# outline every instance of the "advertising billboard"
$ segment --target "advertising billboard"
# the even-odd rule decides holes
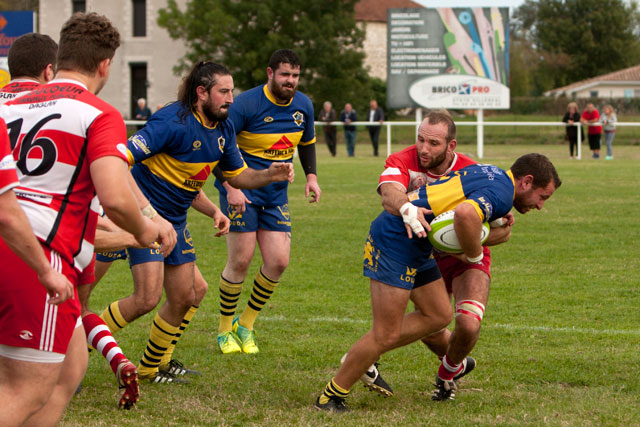
[[[7,56],[13,41],[23,34],[29,33],[35,31],[35,13],[32,11],[0,11],[0,87],[4,86],[10,79],[7,62]]]
[[[387,33],[388,37],[387,62],[387,106],[392,109],[415,107],[459,109],[508,109],[510,104],[509,75],[509,65],[508,8],[488,7],[484,8],[432,8],[388,9]]]

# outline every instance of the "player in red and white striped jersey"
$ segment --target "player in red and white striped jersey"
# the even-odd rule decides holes
[[[490,277],[491,254],[488,246],[505,242],[509,239],[514,216],[508,213],[503,226],[492,228],[489,238],[483,247],[483,259],[478,263],[470,263],[444,253],[434,254],[449,293],[456,300],[455,310],[456,322],[454,332],[445,329],[422,340],[442,361],[438,375],[443,379],[460,378],[475,367],[475,360],[467,357],[477,341],[479,335],[480,325],[488,297]],[[454,152],[457,145],[455,124],[449,115],[443,111],[430,112],[419,127],[417,143],[389,156],[379,180],[378,190],[382,197],[382,203],[387,211],[398,214],[408,201],[407,193],[435,180],[452,171],[461,169],[477,162],[462,154]]]
[[[175,242],[175,235],[163,236],[155,222],[143,217],[130,185],[126,153],[126,130],[121,116],[116,110],[96,96],[108,79],[112,59],[120,42],[119,33],[104,16],[79,13],[71,17],[61,29],[56,79],[0,106],[0,116],[5,119],[20,182],[14,191],[46,253],[50,253],[58,268],[75,286],[92,259],[97,216],[95,194],[113,222],[133,234],[141,245],[152,247],[155,243]],[[83,375],[87,364],[86,339],[79,317],[80,309],[77,298],[52,306],[48,302],[49,297],[31,270],[13,261],[9,250],[0,248],[0,267],[5,278],[0,285],[0,372],[0,424],[19,425],[25,423],[37,425],[57,423]]]
[[[36,33],[28,33],[17,38],[12,44],[7,58],[9,71],[12,78],[10,82],[0,89],[0,105],[1,105],[52,80],[55,73],[55,65],[58,46],[56,42],[47,35]]]

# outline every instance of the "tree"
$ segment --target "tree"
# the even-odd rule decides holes
[[[245,90],[266,82],[266,69],[269,58],[274,51],[281,48],[292,48],[300,57],[303,64],[299,89],[310,95],[317,109],[324,100],[331,100],[337,107],[347,102],[366,104],[373,93],[373,85],[363,65],[364,54],[362,50],[364,31],[357,27],[354,16],[354,0],[263,0],[259,2],[244,0],[225,1],[213,0],[196,0],[188,2],[184,11],[178,7],[176,0],[169,0],[166,8],[159,10],[158,24],[167,29],[171,38],[184,40],[188,51],[174,71],[179,74],[201,60],[213,60],[227,66],[233,74],[236,87]]]
[[[530,93],[517,93],[521,95],[536,95],[550,89],[631,66],[640,62],[640,42],[635,32],[638,27],[638,6],[635,1],[627,2],[622,0],[527,0],[514,12],[512,32],[515,44],[522,43],[523,52],[529,49],[537,54],[529,57],[524,68],[516,66],[516,70],[534,82],[529,88]]]

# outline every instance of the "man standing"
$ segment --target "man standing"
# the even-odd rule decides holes
[[[381,125],[368,126],[368,130],[373,148],[373,152],[374,156],[378,156],[378,148],[379,136],[381,131],[381,127],[384,121],[384,112],[382,108],[378,106],[377,100],[374,99],[370,101],[370,109],[368,119],[369,122],[376,122]]]
[[[480,239],[482,223],[504,217],[514,206],[521,214],[533,209],[539,209],[561,184],[554,167],[546,157],[538,154],[529,154],[519,158],[507,172],[491,165],[472,165],[459,171],[454,171],[435,182],[422,187],[410,195],[410,200],[392,214],[384,211],[373,221],[364,251],[364,274],[371,279],[371,297],[374,327],[352,346],[336,375],[327,385],[315,404],[316,409],[343,413],[348,410],[344,402],[352,386],[384,352],[410,343],[445,327],[451,319],[451,312],[444,285],[431,254],[432,248],[426,237],[427,221],[448,210],[455,210],[454,227],[463,250],[460,258],[469,263],[482,262],[483,251]],[[444,399],[449,397],[456,388],[452,379],[440,385]],[[416,311],[404,314],[409,298],[415,303]]]
[[[125,151],[126,129],[119,112],[96,96],[107,81],[113,56],[120,43],[119,33],[105,17],[95,14],[76,13],[66,22],[61,30],[56,79],[0,107],[0,115],[6,120],[20,181],[16,193],[36,235],[55,268],[76,285],[92,261],[97,212],[93,197],[97,194],[107,214],[120,227],[133,234],[141,246],[166,243],[171,236],[161,235],[159,226],[143,216],[129,185]],[[0,285],[3,296],[0,300],[0,391],[0,425],[47,425],[57,423],[81,379],[87,364],[86,340],[82,324],[78,322],[80,308],[76,298],[54,306],[35,273],[3,249],[1,259],[4,280]]]
[[[332,156],[335,157],[336,153],[336,142],[337,130],[335,125],[327,124],[323,126],[323,131],[326,144]],[[319,121],[328,122],[332,122],[337,120],[337,115],[335,111],[332,107],[331,101],[324,101],[323,108],[320,112],[318,118]]]
[[[182,382],[174,374],[196,373],[174,362],[169,358],[184,328],[190,323],[207,289],[196,289],[195,249],[186,221],[188,208],[192,207],[213,219],[215,228],[219,228],[217,236],[228,232],[228,220],[216,205],[207,198],[202,188],[211,172],[218,165],[230,183],[242,188],[251,188],[293,179],[293,169],[291,164],[275,164],[268,169],[258,170],[247,168],[237,148],[233,125],[227,120],[229,107],[233,101],[233,79],[228,69],[220,64],[203,61],[195,65],[183,81],[178,92],[178,101],[164,107],[150,118],[145,127],[130,138],[128,144],[129,160],[132,165],[132,174],[141,191],[139,198],[149,200],[151,215],[161,215],[171,222],[178,235],[178,242],[174,251],[166,257],[147,249],[129,249],[128,253],[134,281],[134,294],[113,303],[102,314],[111,331],[117,330],[150,311],[159,303],[164,288],[167,297],[152,322],[148,343],[138,369],[140,378],[156,382]]]
[[[434,253],[449,295],[454,297],[456,322],[453,334],[446,328],[421,340],[442,360],[440,376],[444,379],[458,379],[467,374],[475,367],[475,360],[467,356],[473,348],[479,337],[480,325],[488,299],[490,280],[491,253],[488,246],[499,244],[509,239],[514,216],[510,213],[504,217],[502,226],[492,226],[490,236],[483,248],[483,260],[479,263],[467,263],[453,256],[442,253]],[[417,140],[415,144],[389,156],[379,180],[378,190],[382,197],[382,204],[388,212],[393,212],[409,201],[408,193],[417,189],[422,185],[436,181],[444,175],[476,163],[468,157],[454,151],[457,145],[455,125],[447,111],[431,111],[420,125]]]
[[[346,103],[344,109],[340,115],[340,120],[346,124],[343,127],[345,138],[347,151],[349,158],[354,156],[357,131],[356,126],[351,124],[352,122],[356,122],[358,119],[356,111],[352,107],[351,103]]]
[[[29,33],[19,37],[13,42],[8,55],[8,67],[12,78],[9,83],[0,89],[0,105],[49,81],[54,78],[56,58],[59,45],[48,36],[36,33]]]
[[[239,191],[216,172],[216,186],[219,190],[221,207],[231,219],[231,228],[227,240],[228,259],[220,279],[220,317],[218,341],[222,353],[255,353],[259,351],[254,339],[254,323],[259,313],[274,292],[289,262],[291,239],[291,223],[286,182],[272,184],[252,191]],[[317,181],[313,106],[309,98],[297,90],[300,75],[301,61],[296,53],[288,49],[282,49],[272,53],[267,70],[267,83],[240,94],[230,109],[229,116],[235,127],[241,153],[248,165],[257,169],[264,169],[275,164],[292,164],[293,155],[297,146],[301,163],[306,176],[305,197],[311,196],[310,204],[319,201],[321,193]],[[239,317],[234,318],[243,283],[255,251],[256,240],[260,247],[263,263],[254,281],[252,293],[246,308]]]

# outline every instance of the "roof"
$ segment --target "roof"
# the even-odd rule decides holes
[[[562,93],[575,92],[582,90],[601,84],[618,84],[628,82],[640,83],[640,65],[636,65],[631,67],[580,81],[572,84],[550,90],[544,93],[547,96],[554,95],[558,95]]]
[[[410,0],[362,0],[357,2],[354,8],[356,21],[379,22],[387,22],[387,8],[423,8],[423,6]]]

